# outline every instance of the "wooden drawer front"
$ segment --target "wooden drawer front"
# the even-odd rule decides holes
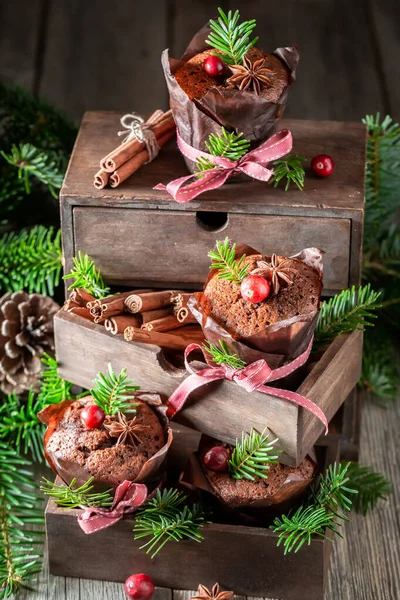
[[[291,255],[307,247],[316,246],[325,251],[324,262],[324,277],[325,289],[334,291],[348,287],[349,275],[350,233],[351,223],[349,219],[299,217],[263,215],[247,215],[232,213],[225,216],[218,213],[223,225],[218,229],[209,230],[200,220],[204,214],[194,212],[75,207],[73,213],[75,254],[80,250],[93,259],[108,283],[132,285],[145,282],[154,283],[160,288],[165,284],[202,284],[208,272],[210,262],[207,253],[214,245],[217,239],[223,239],[227,236],[234,241],[245,243],[268,254],[274,252],[284,255]]]

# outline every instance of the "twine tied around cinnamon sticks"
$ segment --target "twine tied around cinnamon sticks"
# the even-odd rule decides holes
[[[118,135],[128,134],[120,145],[99,161],[101,169],[94,175],[94,187],[101,190],[108,184],[114,189],[145,164],[152,161],[158,154],[159,150],[175,135],[175,124],[171,110],[164,112],[158,108],[146,121],[135,113],[124,115],[121,119],[121,125],[127,129],[120,131]]]

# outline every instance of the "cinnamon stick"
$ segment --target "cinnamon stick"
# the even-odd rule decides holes
[[[176,316],[178,321],[182,324],[197,323],[196,319],[190,311],[187,306],[188,301],[192,294],[190,293],[180,293],[171,299],[174,306],[174,313]]]
[[[159,309],[147,311],[141,311],[140,315],[142,318],[143,325],[153,321],[167,317],[167,316],[172,314],[172,306],[168,307],[167,305],[167,307]]]
[[[77,315],[89,320],[93,321],[93,319],[91,316],[90,311],[87,307],[76,306],[67,311],[69,312],[69,313]]]
[[[120,334],[124,332],[127,327],[132,326],[136,328],[140,328],[142,322],[139,315],[120,315],[105,320],[104,324],[107,331],[114,335]]]
[[[178,335],[173,335],[168,333],[164,333],[152,331],[145,331],[131,327],[127,327],[124,332],[125,341],[143,343],[159,346],[159,347],[174,350],[185,350],[188,344],[194,341],[198,340],[194,338],[192,333],[190,337],[185,334],[181,333]]]
[[[120,314],[124,312],[124,300],[132,294],[132,290],[127,292],[123,292],[115,295],[109,296],[103,299],[90,302],[87,305],[93,318],[95,323],[102,323],[106,319]]]
[[[132,293],[124,300],[125,309],[129,312],[134,314],[140,312],[144,312],[159,309],[171,305],[171,295],[175,294],[178,292],[167,290],[165,291],[159,291],[144,293]]]
[[[95,174],[94,179],[94,187],[100,190],[104,188],[108,183],[110,174],[102,169]]]
[[[149,155],[146,148],[128,160],[113,172],[109,179],[109,183],[112,188],[118,187],[118,186],[135,172],[140,169],[143,165],[149,161]],[[163,137],[157,138],[157,143],[160,148],[164,146],[175,134],[175,126],[173,126]]]
[[[118,169],[133,157],[143,151],[146,147],[145,142],[139,142],[135,137],[120,146],[106,157],[100,161],[101,169],[109,173],[113,173],[117,169]],[[167,135],[169,140],[172,136],[175,129],[175,123],[171,111],[166,111],[160,118],[153,122],[152,129],[157,139],[158,144],[161,146],[161,139]],[[149,119],[146,123],[150,123]]]
[[[179,322],[174,314],[172,314],[153,320],[143,324],[141,329],[149,331],[167,332],[181,327],[181,323]]]

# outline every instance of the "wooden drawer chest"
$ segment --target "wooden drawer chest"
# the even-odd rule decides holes
[[[122,286],[147,286],[200,288],[207,274],[209,263],[207,253],[214,245],[216,240],[227,236],[234,241],[243,242],[265,253],[293,254],[308,246],[317,246],[325,251],[324,264],[325,294],[332,294],[360,281],[364,195],[364,180],[366,133],[362,123],[286,120],[281,125],[290,129],[294,139],[294,152],[310,159],[319,152],[333,156],[337,168],[329,179],[318,179],[307,169],[304,191],[293,188],[287,192],[262,182],[229,183],[219,189],[206,193],[187,204],[178,204],[163,191],[154,191],[153,186],[160,182],[166,183],[188,172],[173,140],[153,163],[145,166],[117,188],[98,190],[93,187],[93,175],[99,169],[99,159],[116,146],[120,114],[112,112],[90,112],[85,115],[61,193],[62,225],[66,272],[71,268],[73,256],[80,250],[94,260],[107,283]]]

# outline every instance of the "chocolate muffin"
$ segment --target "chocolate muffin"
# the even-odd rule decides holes
[[[227,66],[222,77],[217,79],[208,75],[204,70],[203,66],[205,59],[213,54],[219,53],[214,49],[208,49],[192,57],[184,63],[175,73],[175,77],[180,86],[191,100],[200,99],[212,88],[227,89],[232,89],[227,80],[233,74]],[[285,90],[290,85],[290,76],[287,68],[278,57],[272,54],[268,54],[261,50],[253,47],[249,50],[247,54],[251,61],[256,61],[260,59],[264,59],[264,66],[272,71],[269,84],[261,88],[260,96],[270,102],[277,103]],[[244,93],[253,93],[251,88]]]
[[[322,289],[322,281],[320,275],[314,268],[298,258],[288,258],[277,255],[278,271],[281,267],[290,282],[289,283],[277,275],[280,289],[277,293],[272,292],[266,299],[258,303],[252,303],[242,298],[240,285],[227,280],[218,278],[218,272],[214,273],[206,285],[204,292],[204,297],[207,311],[235,338],[246,337],[263,332],[268,326],[287,319],[315,312],[318,308]],[[264,263],[271,264],[271,256],[255,255],[245,258],[243,265],[249,265],[248,273],[257,272],[260,264]],[[265,277],[271,281],[273,271],[266,269]]]
[[[143,401],[135,399],[135,414],[129,413],[107,416],[103,424],[95,428],[87,429],[80,418],[84,407],[93,403],[92,395],[82,399],[68,402],[55,421],[51,419],[46,422],[49,426],[45,441],[46,454],[55,469],[65,482],[69,483],[75,477],[82,479],[93,477],[96,484],[101,484],[101,487],[115,487],[125,480],[141,482],[143,476],[149,475],[149,469],[143,469],[147,462],[163,448],[167,442],[166,428],[153,408]],[[125,435],[125,424],[134,418],[132,433]]]
[[[312,459],[307,457],[296,467],[291,467],[281,464],[271,464],[266,479],[258,477],[253,481],[246,479],[234,479],[227,470],[221,472],[209,470],[204,466],[203,458],[212,445],[222,445],[231,452],[233,447],[209,439],[199,451],[201,465],[206,478],[214,493],[220,500],[231,508],[247,508],[258,507],[263,508],[292,500],[301,494],[309,487],[316,472],[316,465]]]

